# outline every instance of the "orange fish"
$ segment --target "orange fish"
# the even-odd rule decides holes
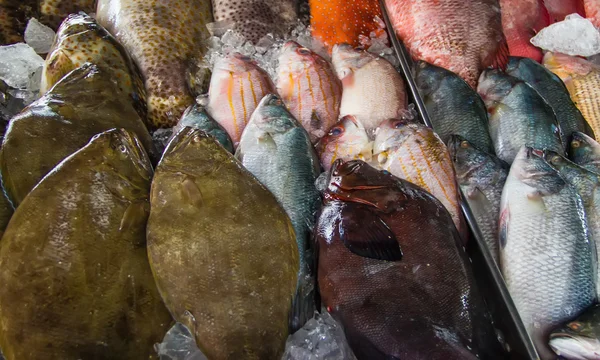
[[[586,17],[597,27],[600,27],[600,1],[596,0],[584,0],[585,12]]]
[[[550,15],[552,23],[562,21],[568,15],[575,13],[577,13],[585,17],[586,12],[584,6],[583,0],[544,0],[545,5]]]
[[[531,44],[530,39],[538,32],[550,24],[550,16],[542,0],[500,0],[503,30],[506,38],[511,56],[526,57],[530,58],[538,62],[542,61],[543,55],[542,50]]]

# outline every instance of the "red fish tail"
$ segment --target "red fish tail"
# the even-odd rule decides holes
[[[509,60],[510,53],[507,41],[504,35],[502,35],[502,39],[498,45],[495,53],[491,54],[490,58],[484,62],[484,66],[487,67],[492,66],[490,67],[500,69],[505,71]]]

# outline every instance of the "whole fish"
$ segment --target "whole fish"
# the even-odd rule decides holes
[[[571,98],[581,112],[583,116],[592,129],[594,134],[600,134],[600,114],[597,109],[600,105],[600,66],[583,59],[562,54],[547,52],[543,61],[544,66],[558,76],[564,83],[569,92]]]
[[[580,132],[574,132],[572,135],[572,139],[570,143],[568,152],[570,160],[583,167],[593,172],[600,174],[600,144],[590,137]]]
[[[584,213],[582,201],[574,188],[567,184],[557,172],[545,162],[540,151],[524,146],[519,152],[512,166],[502,194],[500,222],[500,262],[505,281],[523,322],[543,360],[557,359],[548,346],[548,337],[552,329],[577,315],[593,303],[596,297],[594,278],[595,274],[594,257],[585,219],[580,215]]]
[[[0,293],[0,346],[6,360],[37,359],[147,359],[155,354],[153,346],[166,332],[172,320],[158,293],[147,258],[145,231],[149,208],[149,194],[153,167],[135,135],[123,129],[113,129],[93,137],[90,143],[64,160],[34,188],[17,209],[0,243],[1,288]]]
[[[15,207],[20,203],[34,186],[62,160],[88,143],[95,134],[114,128],[123,128],[135,132],[153,160],[158,157],[148,130],[131,103],[129,98],[120,94],[112,74],[103,70],[92,64],[86,64],[69,73],[42,97],[30,105],[12,119],[7,130],[0,153],[0,168],[4,189]]]
[[[478,358],[494,359],[501,355],[495,335],[469,266],[469,260],[462,247],[451,217],[442,204],[420,187],[373,168],[362,161],[350,161],[343,164],[341,160],[333,165],[325,194],[325,203],[315,229],[318,251],[318,282],[322,301],[335,319],[341,322],[350,345],[358,359],[380,360],[387,359],[474,359]]]
[[[313,143],[317,142],[338,120],[342,95],[342,86],[335,73],[331,64],[317,54],[293,41],[289,41],[284,45],[278,60],[277,85],[277,91],[292,114],[304,127],[308,132]]]
[[[177,125],[173,129],[173,137],[182,129],[186,126],[199,129],[212,136],[228,151],[232,154],[234,151],[233,144],[228,134],[207,112],[204,107],[197,104],[194,104],[185,111]]]
[[[467,139],[478,148],[492,154],[494,150],[488,129],[488,120],[486,107],[478,94],[462,78],[450,71],[420,60],[415,67],[415,79],[421,95],[425,103],[435,131],[441,138],[443,142],[447,143],[451,135],[459,135]]]
[[[525,82],[496,70],[487,70],[482,73],[478,87],[478,92],[486,104],[489,117],[490,134],[492,138],[497,156],[504,161],[511,164],[520,148],[525,145],[531,146],[536,148],[553,150],[560,153],[564,153],[559,126],[553,110],[539,94]]]
[[[268,74],[254,61],[248,57],[237,53],[232,53],[217,60],[213,68],[209,91],[209,100],[206,110],[228,133],[235,147],[239,141],[242,133],[250,117],[260,101],[265,95],[275,93],[274,87]]]
[[[584,4],[585,11],[585,15],[596,27],[600,27],[600,2],[597,0],[583,0]]]
[[[555,353],[563,358],[571,360],[596,360],[600,359],[600,304],[595,304],[575,319],[554,330],[550,335],[550,340],[549,345]]]
[[[59,28],[53,44],[46,58],[43,69],[40,90],[41,95],[45,93],[68,73],[88,62],[96,65],[105,72],[113,74],[109,75],[116,80],[119,90],[130,98],[143,120],[146,121],[146,96],[143,81],[137,68],[121,44],[116,41],[109,33],[90,16],[82,12],[69,15]]]
[[[314,315],[315,307],[313,254],[310,243],[316,215],[321,203],[319,192],[315,186],[315,182],[320,173],[320,164],[307,132],[302,126],[286,109],[282,101],[275,95],[269,94],[259,103],[243,133],[235,156],[275,197],[291,219],[297,243],[300,263],[300,271],[298,277],[298,286],[292,322],[292,331],[299,329]]]
[[[268,190],[211,136],[198,129],[184,127],[169,144],[154,174],[151,195],[151,208],[147,231],[149,260],[161,295],[175,320],[183,323],[191,330],[201,351],[210,359],[278,359],[283,352],[287,336],[293,297],[296,290],[299,267],[298,252],[292,225],[284,210]]]
[[[583,17],[586,15],[584,5],[584,0],[544,0],[545,5],[550,15],[551,21],[553,23],[563,21],[567,15],[577,13]]]
[[[205,70],[198,70],[195,64],[201,60],[206,50],[203,42],[209,35],[206,24],[212,22],[211,4],[210,0],[159,0],[150,2],[143,0],[98,0],[97,13],[96,17],[99,23],[112,33],[125,48],[141,71],[147,93],[148,122],[155,128],[170,127],[175,125],[186,108],[194,103],[194,93],[200,92],[208,78]]]
[[[35,15],[38,9],[37,0],[0,0],[0,46],[13,44],[20,42],[24,42],[23,36],[27,23],[28,19]]]
[[[368,135],[372,136],[374,131],[380,123],[386,119],[400,117],[407,106],[407,99],[404,81],[393,65],[383,58],[363,50],[354,49],[348,44],[334,45],[332,56],[332,61],[336,72],[343,85],[342,97],[340,111],[340,116],[353,115],[360,121],[367,131]]]
[[[407,48],[413,58],[426,61],[454,72],[460,76],[475,89],[479,75],[486,68],[490,66],[504,68],[508,59],[509,50],[503,33],[498,0],[421,0],[417,1],[397,0],[385,0],[394,29]]]
[[[371,162],[372,152],[372,144],[363,126],[354,116],[346,115],[323,137],[320,140],[315,146],[323,167],[327,172],[338,158],[346,161],[359,159],[367,162]]]
[[[497,263],[499,254],[498,235],[498,221],[500,213],[500,205],[503,187],[510,167],[504,162],[493,155],[480,150],[467,140],[457,135],[452,135],[448,147],[453,161],[458,183],[472,211],[478,226],[490,251]]]
[[[412,123],[402,120],[391,119],[382,123],[377,130],[373,148],[374,159],[378,167],[389,172],[393,175],[419,186],[437,198],[446,208],[451,215],[455,225],[461,234],[465,234],[467,230],[461,210],[459,202],[460,197],[456,181],[455,172],[450,155],[446,146],[432,129],[417,123]]]
[[[82,11],[89,14],[95,12],[96,8],[96,0],[39,0],[38,3],[40,14],[40,22],[56,30],[58,29],[62,21],[72,14]]]
[[[580,131],[593,135],[593,132],[581,113],[569,96],[569,92],[560,78],[538,63],[528,58],[511,57],[507,69],[507,73],[525,82],[536,90],[553,109],[559,123],[563,136],[563,144],[570,140],[571,134],[575,131]]]
[[[517,56],[530,58],[538,62],[542,61],[543,55],[542,51],[530,42],[531,38],[537,34],[540,30],[550,25],[550,16],[544,4],[543,0],[499,0],[501,9],[503,30],[506,38],[509,50],[511,56]]]

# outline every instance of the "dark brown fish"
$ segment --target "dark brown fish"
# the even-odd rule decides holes
[[[40,13],[40,21],[50,27],[56,30],[64,19],[69,15],[81,11],[88,13],[93,13],[95,10],[96,0],[37,0]]]
[[[7,45],[19,42],[23,42],[23,36],[27,21],[34,14],[37,9],[37,0],[0,0],[0,45]]]

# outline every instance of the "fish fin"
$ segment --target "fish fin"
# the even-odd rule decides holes
[[[542,191],[538,190],[532,190],[526,194],[527,198],[529,201],[532,210],[536,210],[540,212],[542,212],[546,211],[546,208],[543,197],[544,197],[544,193]]]
[[[475,186],[468,189],[466,194],[468,199],[469,204],[473,211],[478,212],[483,212],[489,209],[495,208],[479,187]]]
[[[499,244],[502,249],[506,246],[507,240],[508,229],[510,217],[510,209],[507,203],[500,215],[498,227],[498,236]]]
[[[361,256],[374,259],[392,261],[401,261],[403,254],[395,235],[383,220],[367,206],[360,204],[348,204],[343,208],[341,219],[345,219],[343,229],[338,222],[337,230],[339,233],[339,237],[346,247],[355,254]]]
[[[322,120],[321,120],[316,111],[317,110],[313,110],[311,116],[310,125],[312,129],[320,129],[322,124],[323,124]]]
[[[129,232],[133,229],[140,228],[145,228],[144,223],[147,221],[150,211],[149,203],[146,201],[137,201],[129,204],[124,213],[119,226],[119,232]],[[145,242],[145,236],[140,238],[141,242],[136,242],[135,245],[143,245]]]
[[[299,275],[303,277],[298,280],[298,286],[294,297],[292,303],[291,313],[289,326],[290,328],[290,334],[292,334],[301,328],[308,320],[312,318],[316,309],[315,304],[315,284],[313,279],[305,271],[301,271]]]
[[[493,57],[489,59],[490,60],[485,63],[496,69],[506,70],[510,54],[506,38],[504,36],[498,45],[497,50]]]
[[[202,193],[196,184],[191,177],[187,177],[181,183],[182,187],[181,189],[183,194],[183,198],[191,205],[200,208],[203,204]]]

